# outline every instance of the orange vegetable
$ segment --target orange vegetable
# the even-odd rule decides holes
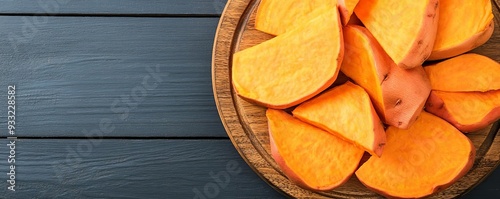
[[[375,108],[379,114],[380,118],[387,124],[406,129],[413,123],[422,110],[431,89],[429,81],[425,74],[424,70],[420,66],[412,69],[404,69],[397,66],[383,50],[367,29],[361,26],[349,25],[344,28],[345,56],[341,67],[341,71],[366,90],[373,102]]]
[[[354,11],[357,16],[378,41],[383,48],[396,64],[404,68],[413,68],[421,65],[430,56],[434,44],[438,22],[438,0],[360,0]]]
[[[288,178],[302,187],[315,190],[329,190],[339,186],[348,180],[357,168],[363,154],[363,150],[328,133],[294,118],[283,111],[278,110],[268,109],[266,113],[268,120],[269,131],[272,156]]]
[[[261,0],[257,11],[255,25],[255,29],[274,35],[279,35],[284,33],[294,28],[296,21],[308,16],[312,12],[316,9],[321,7],[325,7],[334,8],[337,6],[337,0],[310,0],[306,1],[300,0]]]
[[[440,62],[436,64],[424,67],[425,70],[430,80],[433,90],[448,91],[458,92],[467,91],[483,91],[481,92],[500,89],[500,64],[493,60],[485,56],[471,53],[465,54]]]
[[[343,57],[343,39],[340,21],[337,8],[332,9],[293,30],[257,45],[234,54],[232,68],[232,79],[235,90],[241,97],[258,104],[272,108],[281,109],[292,107],[311,98],[327,88],[334,82],[337,77]]]
[[[454,92],[432,91],[427,103],[426,104],[426,110],[442,118],[452,124],[458,129],[464,132],[472,132],[486,127],[500,118],[500,90],[493,90],[495,91],[481,92]]]
[[[359,1],[360,0],[338,0],[338,5],[342,22],[343,25],[347,25],[350,20],[355,8]]]
[[[382,124],[373,107],[367,93],[360,87],[350,82],[347,82],[328,91],[309,101],[303,103],[293,110],[293,115],[301,120],[316,126],[359,146],[371,154],[381,156],[386,140],[384,130]]]
[[[388,197],[407,198],[413,198],[424,197],[443,189],[449,186],[468,172],[473,164],[475,156],[475,148],[469,139],[447,122],[426,112],[422,112],[415,124],[406,130],[390,127],[387,130],[387,144],[384,150],[384,154],[380,157],[373,156],[356,171],[356,175],[363,184],[372,190]]]
[[[469,51],[485,43],[492,35],[494,28],[494,23],[492,9],[492,5],[490,0],[439,0],[439,22],[437,34],[432,53],[428,60],[437,60],[452,57]]]

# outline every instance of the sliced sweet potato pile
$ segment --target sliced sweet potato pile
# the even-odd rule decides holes
[[[338,7],[339,9],[342,22],[343,25],[347,25],[350,20],[355,8],[359,1],[360,0],[338,0]]]
[[[257,45],[235,53],[233,57],[232,72],[232,80],[235,90],[241,97],[258,104],[272,108],[281,109],[292,107],[318,94],[330,86],[337,79],[344,52],[342,31],[337,9],[333,8],[328,11],[295,29]]]
[[[357,16],[378,41],[383,48],[396,64],[404,68],[413,68],[421,65],[430,55],[434,44],[438,22],[438,0],[361,0],[355,8],[355,12]]]
[[[342,138],[362,148],[371,154],[381,156],[386,140],[383,126],[376,112],[373,107],[368,94],[360,87],[350,82],[344,84],[333,88],[313,99],[303,103],[293,110],[293,115],[301,120],[316,126]]]
[[[500,81],[499,77],[500,71],[500,64],[493,60],[485,56],[472,53],[468,53],[440,62],[436,64],[424,67],[425,70],[430,80],[433,91],[434,90],[459,92],[468,91],[483,91],[481,92],[500,89]]]
[[[327,132],[296,119],[283,111],[278,110],[268,109],[266,113],[268,120],[271,150],[272,156],[288,178],[302,187],[314,190],[329,190],[339,186],[348,180],[358,166],[364,152],[357,147]]]
[[[356,171],[356,175],[363,184],[374,191],[389,197],[406,198],[417,198],[427,196],[449,186],[468,172],[472,166],[475,156],[475,149],[471,141],[464,135],[447,122],[426,112],[422,112],[416,122],[407,130],[400,129],[392,126],[387,129],[387,144],[384,150],[384,154],[380,157],[373,156]]]
[[[460,0],[439,0],[439,22],[436,38],[432,52],[428,60],[437,60],[452,57],[469,51],[485,43],[492,35],[494,28],[494,23],[492,9],[492,5],[490,0],[476,0],[472,1]]]
[[[255,25],[255,29],[274,35],[279,35],[284,33],[293,28],[296,21],[307,16],[314,10],[321,7],[326,7],[335,8],[337,5],[337,0],[310,0],[306,1],[300,0],[261,0],[257,11]]]
[[[377,111],[380,117],[386,124],[406,129],[413,123],[422,110],[427,99],[431,89],[429,81],[425,74],[424,70],[420,66],[407,70],[397,66],[383,50],[382,48],[366,28],[359,26],[349,25],[344,28],[344,36],[345,52],[343,62],[341,67],[341,71],[366,90],[370,96]]]
[[[472,132],[486,127],[500,118],[500,90],[492,90],[494,91],[482,92],[454,92],[432,91],[426,105],[426,110],[442,118],[450,123],[463,132]]]

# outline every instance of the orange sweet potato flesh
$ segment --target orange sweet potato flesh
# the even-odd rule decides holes
[[[358,0],[338,0],[338,7],[340,12],[342,23],[343,25],[347,25],[350,20],[352,15],[353,15],[354,9],[358,3],[360,1]]]
[[[431,90],[429,81],[422,67],[416,67],[412,69],[404,69],[397,66],[383,50],[382,48],[366,28],[354,25],[347,25],[344,29],[345,52],[343,62],[341,67],[341,71],[366,90],[370,96],[377,111],[380,117],[386,124],[406,129],[413,123],[422,110]]]
[[[472,1],[468,0],[439,0],[439,22],[437,34],[432,53],[428,60],[437,60],[452,57],[469,51],[485,43],[490,38],[493,33],[494,25],[491,0],[476,0]]]
[[[382,124],[376,112],[373,107],[368,94],[360,87],[350,82],[344,84],[333,88],[313,99],[303,103],[293,110],[293,115],[301,120],[323,129],[348,141],[358,146],[373,155],[381,156],[386,140],[384,129]]]
[[[486,127],[500,118],[500,90],[492,90],[494,91],[482,92],[454,92],[432,91],[426,104],[426,110],[431,113],[440,117],[447,121],[463,132],[471,132],[479,130]]]
[[[300,0],[261,0],[257,11],[255,25],[255,29],[274,35],[279,35],[284,33],[293,28],[296,21],[308,16],[311,12],[318,8],[325,6],[327,7],[334,8],[337,6],[337,0],[310,0],[306,1]]]
[[[329,190],[339,186],[347,181],[357,168],[364,152],[355,146],[327,132],[303,122],[280,110],[268,109],[266,113],[268,120],[271,150],[272,156],[286,176],[292,181],[301,186],[313,190]]]
[[[387,130],[387,144],[382,157],[373,156],[358,169],[355,173],[359,180],[370,189],[378,193],[388,197],[403,198],[415,198],[424,197],[443,189],[449,186],[468,172],[472,166],[475,156],[475,148],[469,139],[447,122],[426,112],[422,112],[415,124],[406,130],[396,128],[391,126]]]
[[[430,56],[434,43],[437,29],[439,12],[438,9],[438,0],[360,0],[355,9],[356,15],[373,35],[387,53],[397,65],[406,68],[413,68],[419,66]]]
[[[472,53],[468,53],[425,67],[424,68],[430,80],[433,91],[434,90],[459,92],[470,91],[483,91],[481,92],[500,89],[500,81],[499,77],[500,71],[500,64],[493,60],[485,56]]]
[[[313,97],[330,86],[337,79],[344,52],[342,31],[337,8],[332,9],[293,30],[257,45],[238,52],[233,55],[232,74],[233,85],[237,94],[243,98],[260,105],[277,109],[285,109],[296,105]]]

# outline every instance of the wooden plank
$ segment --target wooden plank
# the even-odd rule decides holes
[[[7,99],[7,85],[16,85],[16,124],[17,136],[70,137],[85,137],[86,131],[99,130],[102,125],[110,125],[112,129],[103,136],[176,137],[227,137],[221,124],[213,98],[211,82],[211,55],[213,39],[218,21],[218,18],[132,18],[110,17],[48,17],[45,23],[26,25],[25,21],[36,22],[37,18],[21,16],[0,16],[0,58],[2,62],[0,84],[0,99]],[[0,101],[0,118],[2,123],[6,123],[7,101]]]
[[[208,199],[211,193],[219,198],[278,198],[282,196],[272,189],[249,168],[236,151],[229,140],[99,140],[21,139],[15,142],[15,151],[16,193],[7,190],[6,180],[9,176],[4,174],[0,176],[3,184],[0,190],[0,195],[7,198],[146,198],[195,198],[198,189]],[[499,194],[498,185],[500,177],[500,169],[497,169],[488,180],[481,184],[466,196],[470,198],[477,198],[483,195],[482,190],[492,195]],[[6,161],[9,151],[8,145],[10,141],[3,138],[0,142],[0,156],[6,159],[0,162],[0,173],[8,173],[10,164]],[[210,174],[217,177],[217,173],[221,176],[219,181],[224,187],[217,185],[219,193],[215,195],[215,189],[209,188],[208,195],[204,193],[204,186],[212,187],[218,183]],[[224,172],[230,175],[227,181],[222,177]]]
[[[271,198],[280,198],[279,194],[258,177],[245,163],[234,149],[229,140],[103,140],[88,150],[84,147],[82,154],[78,147],[86,145],[98,140],[31,140],[27,139],[15,141],[16,152],[15,173],[16,187],[15,192],[8,190],[6,182],[10,169],[7,160],[0,161],[1,182],[0,195],[4,198],[194,198],[199,191],[206,198]],[[0,148],[0,157],[7,158],[9,151],[7,146],[8,140],[2,138]]]
[[[2,5],[0,8],[0,14],[45,14],[49,15],[58,14],[84,14],[100,15],[115,14],[128,15],[132,14],[161,15],[220,15],[227,0],[149,0],[145,1],[141,0],[87,0],[83,1],[71,0],[42,0],[38,1],[26,0],[16,0],[14,1],[2,1]]]

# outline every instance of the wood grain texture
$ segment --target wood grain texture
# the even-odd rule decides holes
[[[85,131],[99,130],[101,122],[115,126],[112,132],[104,132],[103,136],[118,137],[126,136],[139,137],[227,137],[220,122],[212,95],[210,72],[211,48],[217,24],[219,18],[133,18],[111,17],[48,17],[45,22],[28,29],[24,25],[24,21],[37,20],[31,17],[19,16],[0,16],[0,58],[2,62],[0,84],[0,99],[7,99],[7,85],[16,85],[17,93],[17,116],[16,120],[17,136],[56,137],[86,137]],[[0,114],[0,123],[6,123],[6,114]],[[4,101],[5,106],[0,106],[0,112],[6,113],[7,101]]]
[[[16,193],[6,189],[6,184],[8,169],[7,161],[0,161],[0,167],[2,186],[0,193],[0,198],[160,198],[195,198],[197,189],[207,198],[235,198],[281,198],[279,194],[258,177],[239,156],[229,140],[102,140],[87,151],[86,147],[81,154],[78,145],[99,141],[97,140],[39,140],[21,139],[16,141]],[[6,139],[0,139],[0,157],[7,157],[9,153]],[[213,186],[219,182],[217,193]],[[206,195],[204,190],[207,183],[209,188]],[[75,160],[80,157],[79,163]],[[229,176],[226,181],[225,175]]]
[[[214,93],[221,118],[232,142],[251,167],[262,177],[287,195],[300,198],[321,198],[325,197],[338,198],[379,198],[380,196],[368,190],[354,177],[344,185],[332,191],[326,192],[313,192],[300,188],[287,180],[270,155],[269,139],[267,129],[267,122],[265,118],[265,109],[247,102],[238,97],[232,89],[230,77],[231,71],[231,58],[233,53],[272,38],[273,37],[254,29],[254,16],[259,0],[231,0],[222,17],[216,37],[214,47],[212,70]],[[500,134],[497,126],[491,126],[479,132],[467,134],[479,151],[474,166],[468,174],[446,190],[432,196],[434,198],[453,198],[464,194],[477,184],[498,166],[500,159]],[[497,27],[489,42],[474,51],[478,53],[483,54],[500,61],[500,55],[498,50],[500,46],[500,31]],[[498,8],[493,9],[498,23],[499,12]]]
[[[17,198],[21,199],[42,198],[194,198],[195,193],[192,189],[197,189],[204,193],[204,186],[215,181],[210,175],[211,171],[214,175],[227,170],[227,164],[236,164],[236,168],[241,168],[241,172],[231,176],[225,188],[219,188],[219,193],[216,198],[280,198],[284,197],[269,186],[254,173],[240,157],[229,140],[122,140],[118,139],[104,140],[93,146],[91,150],[84,155],[78,156],[77,146],[98,141],[99,140],[71,140],[49,139],[45,140],[21,139],[16,141],[16,193],[7,190],[5,182],[7,175],[1,174],[2,186],[0,190],[0,198]],[[483,186],[478,187],[471,193],[464,198],[491,198],[491,193],[496,193],[493,187],[500,182],[500,170],[498,170],[487,180],[490,188]],[[0,139],[0,157],[7,157],[8,149],[6,139]],[[0,173],[9,173],[7,161],[0,161]],[[82,161],[78,164],[71,164],[75,157],[80,157]],[[67,157],[71,158],[66,162]]]
[[[128,15],[215,15],[220,15],[227,0],[41,0],[37,1],[27,0],[0,0],[1,5],[0,10],[0,14],[46,14],[51,15],[55,14],[60,15],[69,14],[90,15],[107,15],[111,14]]]

